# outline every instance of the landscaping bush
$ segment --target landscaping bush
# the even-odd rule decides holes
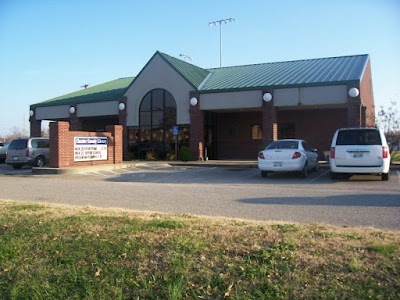
[[[182,148],[181,146],[180,153],[180,159],[183,161],[189,161],[191,158],[191,151],[189,147],[185,146],[183,146]]]

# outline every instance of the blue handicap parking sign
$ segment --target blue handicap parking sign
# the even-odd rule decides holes
[[[173,135],[176,136],[178,135],[178,126],[173,126]]]

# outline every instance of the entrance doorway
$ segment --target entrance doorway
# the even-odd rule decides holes
[[[209,159],[244,160],[256,160],[258,151],[263,148],[262,133],[262,112],[251,112],[206,112],[205,123],[205,142],[206,142]]]

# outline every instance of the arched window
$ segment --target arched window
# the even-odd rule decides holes
[[[145,95],[140,105],[139,114],[138,147],[138,157],[144,159],[165,159],[168,153],[174,152],[174,137],[172,133],[172,128],[176,123],[176,103],[172,95],[167,90],[161,89],[154,89]]]

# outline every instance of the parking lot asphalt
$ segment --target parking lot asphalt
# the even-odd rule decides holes
[[[199,167],[193,164],[173,165],[160,162],[156,163],[139,162],[122,168],[95,169],[91,168],[84,168],[74,174],[68,174],[64,176],[46,175],[32,175],[32,169],[26,168],[15,170],[8,166],[0,165],[0,176],[1,198],[22,201],[48,202],[83,206],[114,207],[138,210],[228,217],[269,221],[278,221],[308,223],[326,223],[343,226],[368,226],[400,230],[400,170],[391,170],[389,182],[381,181],[379,176],[353,176],[332,181],[329,176],[329,169],[324,166],[304,180],[295,174],[273,174],[265,178],[261,177],[259,170],[255,166],[244,167],[236,164],[216,165],[210,164]]]

